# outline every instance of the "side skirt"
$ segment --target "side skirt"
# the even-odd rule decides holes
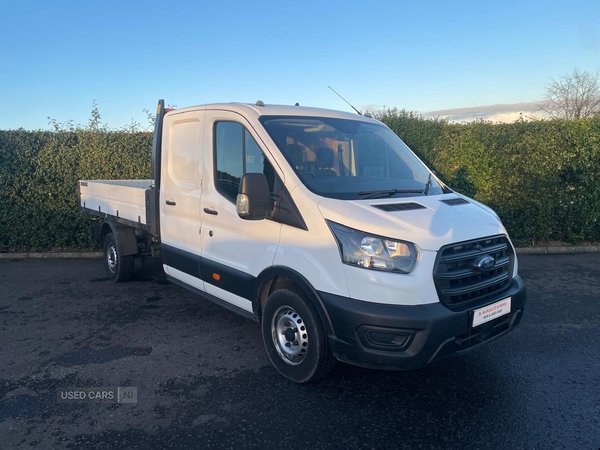
[[[260,317],[255,314],[238,307],[220,299],[212,295],[202,291],[179,280],[167,275],[167,279],[171,282],[182,287],[203,297],[243,317],[260,323]]]

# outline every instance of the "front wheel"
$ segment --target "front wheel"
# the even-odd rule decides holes
[[[270,361],[280,374],[292,381],[299,383],[306,383],[322,377],[331,371],[336,361],[327,342],[327,336],[317,312],[301,290],[294,288],[285,288],[276,291],[269,296],[262,315],[262,329],[263,339]]]
[[[120,255],[116,239],[112,233],[110,233],[105,236],[103,247],[104,261],[104,267],[109,279],[114,282],[122,282],[130,280],[132,278],[135,264],[135,255]]]

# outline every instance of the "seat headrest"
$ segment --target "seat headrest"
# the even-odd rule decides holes
[[[301,146],[297,144],[288,144],[285,150],[285,154],[289,161],[292,166],[296,168],[300,168],[304,165],[305,159],[305,149]]]
[[[328,168],[333,167],[334,157],[333,151],[327,147],[319,147],[316,151],[316,166],[319,168]]]

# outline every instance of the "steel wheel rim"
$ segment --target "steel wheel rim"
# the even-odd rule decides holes
[[[110,271],[114,273],[116,270],[118,257],[116,247],[114,243],[110,243],[107,249],[107,260],[108,266]]]
[[[292,308],[288,306],[282,306],[277,309],[273,316],[271,327],[271,332],[274,345],[279,355],[285,363],[292,365],[298,365],[304,360],[308,351],[308,333],[305,323],[298,313]]]

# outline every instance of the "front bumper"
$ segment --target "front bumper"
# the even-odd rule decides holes
[[[524,310],[526,295],[525,285],[522,279],[517,275],[508,289],[464,310],[451,310],[440,303],[413,306],[391,305],[361,301],[322,292],[319,293],[333,327],[333,335],[329,335],[329,343],[335,355],[339,360],[363,367],[390,369],[414,369],[450,357],[459,355],[480,345],[491,341],[513,330],[520,321]],[[471,325],[474,310],[508,297],[512,298],[510,313],[474,328]]]

